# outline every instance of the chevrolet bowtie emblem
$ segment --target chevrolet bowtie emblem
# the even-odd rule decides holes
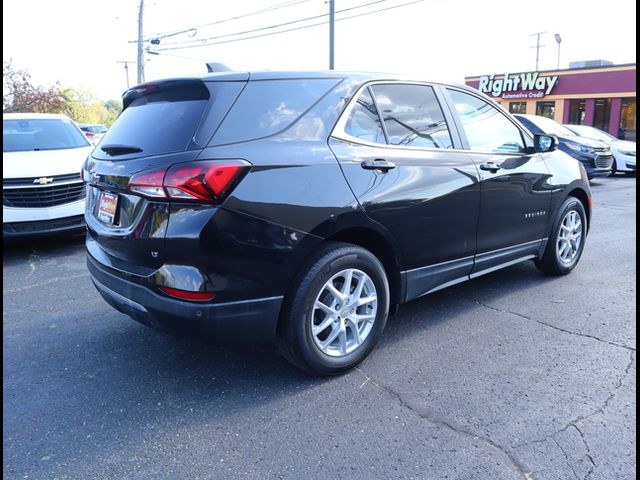
[[[51,177],[39,177],[41,178],[36,178],[33,182],[34,184],[38,184],[42,185],[50,183],[52,183],[54,179]]]

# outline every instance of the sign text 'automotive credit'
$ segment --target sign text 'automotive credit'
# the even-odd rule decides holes
[[[488,75],[480,77],[479,86],[479,90],[484,93],[490,94],[494,97],[501,97],[505,99],[518,98],[541,98],[550,94],[558,82],[558,76],[543,76],[536,72],[530,72],[512,75],[507,73],[497,79],[495,75]]]

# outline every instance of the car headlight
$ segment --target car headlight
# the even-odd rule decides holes
[[[622,151],[621,149],[620,153],[624,155],[631,156],[636,156],[636,151]]]
[[[592,153],[594,152],[594,148],[585,146],[576,143],[570,142],[566,142],[567,147],[572,150],[579,152]]]

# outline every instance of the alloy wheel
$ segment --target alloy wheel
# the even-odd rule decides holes
[[[315,300],[311,317],[311,331],[315,345],[325,354],[334,357],[342,357],[351,353],[361,346],[371,332],[377,315],[378,300],[375,286],[371,278],[364,272],[358,269],[345,269],[335,274],[324,284]]]

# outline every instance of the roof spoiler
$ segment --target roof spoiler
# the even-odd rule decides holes
[[[226,65],[222,63],[214,62],[208,62],[207,64],[206,62],[207,70],[207,71],[211,73],[216,72],[233,71],[233,69]]]

